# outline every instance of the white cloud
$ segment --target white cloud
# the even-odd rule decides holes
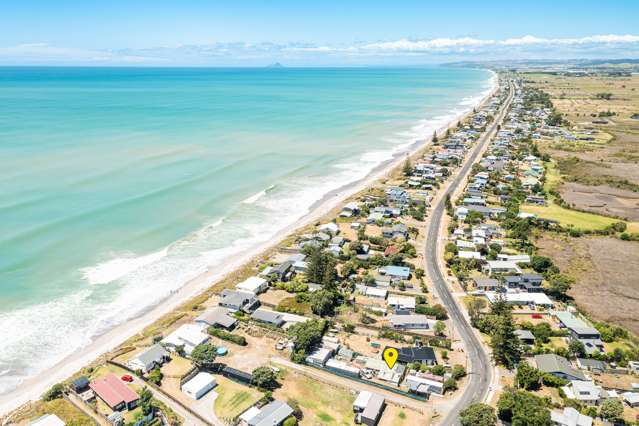
[[[336,62],[365,61],[369,58],[400,58],[419,58],[440,60],[445,57],[459,59],[485,56],[506,58],[519,57],[555,56],[555,58],[578,57],[583,54],[598,55],[603,58],[607,54],[639,56],[639,35],[622,35],[608,34],[573,38],[545,38],[532,35],[498,40],[467,37],[414,40],[404,39],[343,45],[296,43],[279,44],[266,42],[258,43],[237,42],[233,43],[214,43],[199,45],[177,45],[142,49],[96,50],[52,46],[45,43],[34,43],[0,48],[0,64],[40,63],[83,64],[168,64],[233,65],[266,63],[276,61],[311,64],[329,60]]]

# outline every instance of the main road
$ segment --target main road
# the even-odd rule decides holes
[[[447,310],[450,318],[464,343],[466,354],[470,358],[471,366],[468,382],[462,394],[439,424],[443,426],[457,425],[460,411],[473,402],[482,402],[487,394],[492,378],[492,366],[488,353],[477,336],[456,302],[447,284],[439,252],[445,208],[445,199],[449,194],[451,198],[470,173],[473,164],[478,161],[486,146],[497,131],[497,126],[502,123],[511,103],[514,93],[511,82],[510,87],[509,95],[503,104],[499,114],[479,140],[469,157],[444,192],[438,199],[431,213],[425,246],[425,252],[426,272],[431,281],[442,304]]]

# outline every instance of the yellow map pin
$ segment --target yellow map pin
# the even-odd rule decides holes
[[[396,362],[398,358],[398,350],[394,348],[390,347],[386,347],[383,352],[382,354],[385,361],[389,369],[392,369]]]

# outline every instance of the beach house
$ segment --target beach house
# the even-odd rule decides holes
[[[99,398],[110,408],[114,411],[130,410],[136,408],[139,396],[116,376],[111,373],[96,379],[90,383],[90,388],[94,391],[95,395]]]
[[[170,355],[168,351],[159,344],[155,344],[141,352],[132,358],[127,363],[128,367],[134,370],[141,370],[144,374],[163,365],[166,361],[170,359]]]

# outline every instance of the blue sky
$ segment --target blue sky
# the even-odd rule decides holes
[[[124,64],[175,65],[258,65],[278,61],[293,65],[319,65],[414,64],[465,60],[514,58],[566,58],[639,57],[639,1],[461,1],[312,1],[223,1],[113,0],[100,2],[72,0],[22,0],[0,2],[0,64]]]

